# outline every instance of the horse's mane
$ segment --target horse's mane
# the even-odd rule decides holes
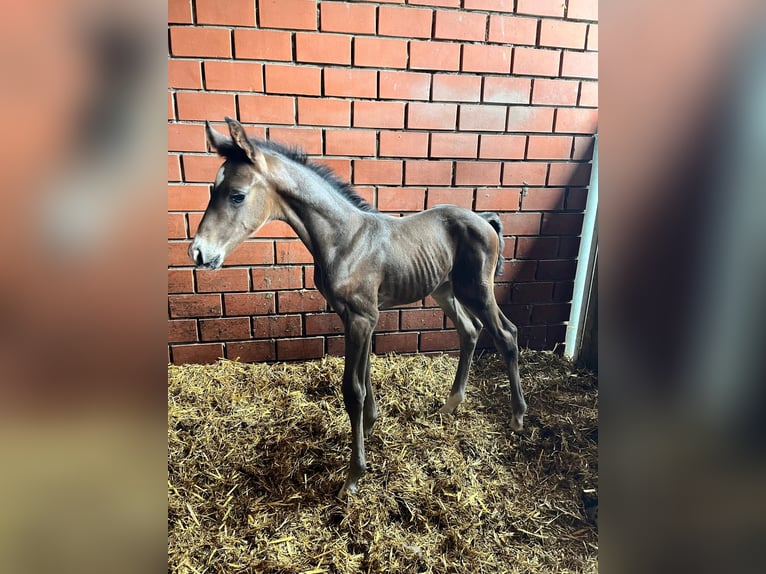
[[[360,210],[368,212],[377,212],[376,208],[355,192],[350,184],[339,177],[329,167],[311,161],[303,150],[296,146],[286,146],[275,141],[250,138],[251,142],[256,146],[278,154],[292,161],[305,166],[328,182],[334,190]],[[224,145],[217,148],[218,153],[224,157],[237,161],[248,161],[243,152],[233,142],[229,145]]]

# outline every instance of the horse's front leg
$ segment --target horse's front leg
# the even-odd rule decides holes
[[[345,348],[346,352],[343,385],[342,389],[345,407],[350,419],[352,435],[351,449],[352,451],[348,477],[339,495],[357,492],[357,483],[366,471],[366,465],[364,441],[364,409],[366,393],[366,379],[369,367],[369,352],[372,333],[376,322],[376,318],[370,318],[359,315],[349,315],[345,321]]]

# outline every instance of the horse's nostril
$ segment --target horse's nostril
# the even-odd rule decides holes
[[[195,247],[192,251],[192,258],[195,264],[199,266],[203,265],[204,263],[203,257],[200,249],[196,248]]]

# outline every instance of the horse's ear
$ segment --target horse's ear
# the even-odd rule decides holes
[[[246,135],[244,128],[240,123],[226,115],[225,120],[227,122],[232,139],[237,147],[241,149],[252,163],[261,167],[262,167],[263,153],[258,149],[253,144]]]
[[[214,150],[218,151],[224,146],[231,143],[229,138],[213,129],[210,123],[207,120],[205,123],[207,140],[209,144]]]

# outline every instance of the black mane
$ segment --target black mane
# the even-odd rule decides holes
[[[290,160],[305,166],[310,169],[329,183],[334,190],[360,210],[368,212],[377,212],[376,208],[355,192],[350,184],[339,177],[327,166],[315,163],[297,146],[286,146],[275,141],[250,138],[251,142],[256,146],[276,153]],[[218,153],[224,157],[237,161],[249,161],[243,153],[232,141],[231,145],[225,145],[218,148]]]

